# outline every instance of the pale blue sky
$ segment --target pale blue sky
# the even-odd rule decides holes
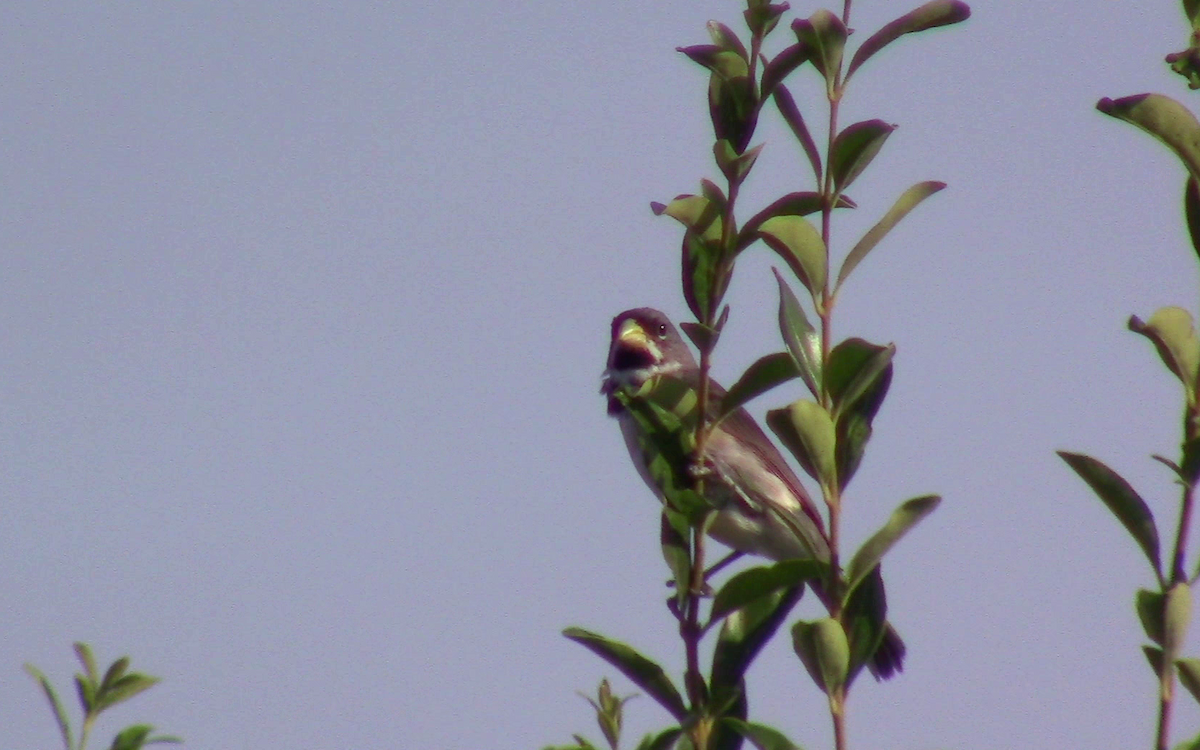
[[[647,209],[713,175],[702,72],[673,48],[706,41],[706,20],[740,23],[740,2],[710,0],[681,3],[413,2],[389,5],[296,3],[7,3],[0,15],[0,482],[0,635],[0,747],[52,748],[56,727],[20,663],[32,660],[67,687],[73,639],[89,639],[104,660],[126,653],[164,683],[114,714],[94,746],[122,724],[145,719],[201,748],[530,748],[597,731],[580,691],[615,671],[558,633],[579,624],[628,641],[680,671],[681,653],[665,608],[657,513],[597,395],[611,316],[629,306],[656,305],[681,318],[677,225]],[[977,1],[969,23],[887,49],[855,76],[843,121],[879,117],[901,126],[853,193],[861,208],[834,230],[842,251],[912,182],[939,178],[951,186],[924,204],[856,271],[839,308],[838,333],[897,343],[896,378],[850,500],[845,534],[860,541],[904,498],[938,491],[946,502],[888,558],[890,613],[911,648],[904,676],[884,686],[861,681],[850,702],[850,740],[858,748],[1132,747],[1150,742],[1154,690],[1131,605],[1135,588],[1152,582],[1139,551],[1052,450],[1090,451],[1126,474],[1173,526],[1175,490],[1148,452],[1175,453],[1178,391],[1145,341],[1123,330],[1127,315],[1198,300],[1196,265],[1179,220],[1183,170],[1149,138],[1094,111],[1096,99],[1157,90],[1200,105],[1160,61],[1187,32],[1177,2],[1052,3]],[[811,749],[830,744],[824,703],[781,638],[751,672],[751,712]],[[717,352],[716,373],[727,382],[759,355],[778,349],[769,256],[756,248],[737,269],[730,332]],[[749,208],[810,184],[798,149],[772,116],[758,134],[768,144],[743,198]],[[866,34],[910,5],[857,0],[852,24]],[[628,744],[668,718],[645,697],[628,704]],[[800,395],[791,387],[754,402],[756,414]],[[792,89],[807,107],[818,90],[806,70]],[[1179,726],[1200,729],[1200,714],[1184,699]]]

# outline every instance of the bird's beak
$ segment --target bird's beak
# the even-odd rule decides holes
[[[603,374],[604,383],[601,388],[602,392],[610,392],[616,383],[626,383],[637,373],[643,377],[647,374],[646,370],[661,356],[657,346],[650,338],[642,326],[633,320],[625,320],[617,331],[611,344],[606,368]]]
[[[651,352],[653,347],[644,329],[635,320],[626,320],[618,331],[610,351],[610,358],[612,353],[623,347],[628,347]],[[609,366],[613,365],[610,360]]]

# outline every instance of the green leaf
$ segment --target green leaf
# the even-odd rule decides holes
[[[804,750],[800,746],[793,743],[780,731],[769,726],[740,720],[732,718],[723,718],[722,722],[751,742],[757,750]]]
[[[685,299],[693,315],[702,322],[710,321],[721,304],[731,276],[732,268],[725,260],[725,255],[717,242],[705,239],[694,232],[687,231],[682,242],[682,280]]]
[[[827,88],[831,93],[837,77],[840,71],[847,32],[846,28],[840,19],[828,10],[820,9],[807,19],[796,19],[792,24],[792,28],[800,42],[810,49],[810,58],[814,65],[826,80]]]
[[[826,385],[833,401],[835,417],[850,409],[862,401],[868,393],[872,393],[884,376],[889,375],[896,349],[893,344],[878,346],[857,337],[842,341],[831,353],[826,371]]]
[[[678,727],[673,727],[662,731],[656,735],[646,735],[637,747],[637,750],[670,750],[683,731]]]
[[[787,3],[777,4],[768,3],[763,0],[751,0],[748,4],[748,9],[742,14],[747,25],[753,34],[761,39],[767,36],[776,26],[780,17],[789,7]]]
[[[756,214],[744,224],[739,232],[737,247],[739,251],[750,245],[758,238],[757,233],[762,223],[771,218],[784,215],[805,216],[821,211],[823,199],[819,193],[807,191],[790,193],[778,199]],[[844,196],[838,196],[836,208],[855,208],[855,203]]]
[[[1156,678],[1160,676],[1162,670],[1163,660],[1163,654],[1162,650],[1156,647],[1147,645],[1143,645],[1142,650]]]
[[[714,147],[714,158],[723,175],[732,183],[741,183],[750,172],[765,143],[748,150],[742,154],[738,154],[727,139],[716,140]]]
[[[1200,185],[1195,177],[1189,175],[1185,188],[1185,215],[1191,241],[1195,251],[1200,257]]]
[[[780,290],[780,303],[778,318],[781,334],[801,377],[811,393],[815,396],[819,395],[822,378],[822,357],[820,335],[809,322],[800,303],[777,270],[773,269]]]
[[[734,50],[725,49],[718,45],[695,45],[686,47],[677,47],[677,51],[687,56],[693,61],[709,70],[713,76],[721,80],[730,80],[747,76],[748,72],[747,59]]]
[[[883,527],[868,539],[856,552],[847,567],[848,591],[852,591],[879,563],[892,546],[913,527],[935,509],[942,499],[936,495],[929,495],[908,500],[897,508]]]
[[[830,160],[830,169],[833,175],[835,186],[838,191],[844,189],[855,180],[876,156],[896,126],[877,119],[850,124],[838,134],[833,145]]]
[[[760,94],[764,99],[773,94],[776,89],[788,75],[805,62],[809,60],[810,54],[809,50],[803,43],[797,43],[786,48],[764,66],[760,87]]]
[[[1178,467],[1177,473],[1182,481],[1188,484],[1195,484],[1200,476],[1200,438],[1190,437],[1182,443],[1182,465]]]
[[[752,364],[730,388],[721,401],[717,421],[732,413],[751,400],[783,383],[800,376],[800,372],[790,352],[777,352],[762,357]]]
[[[737,42],[739,49],[730,49],[723,45],[701,45],[677,48],[677,50],[711,71],[708,94],[710,114],[716,139],[728,139],[737,153],[743,152],[748,144],[756,124],[758,111],[758,99],[754,82],[750,80],[748,63],[744,49]]]
[[[785,620],[803,594],[803,586],[797,585],[791,588],[780,589],[760,597],[740,607],[725,617],[714,649],[710,682],[714,692],[732,690],[741,685],[744,674],[763,647],[772,637]]]
[[[614,695],[607,680],[602,678],[597,691],[597,697],[593,699],[581,693],[579,694],[586,699],[593,708],[596,714],[597,723],[610,747],[616,748],[619,743],[623,719],[623,706],[632,696],[621,698]]]
[[[130,658],[126,656],[115,661],[108,669],[105,674],[100,687],[101,691],[107,689],[118,679],[124,675],[130,662]]]
[[[1175,664],[1180,681],[1191,694],[1196,701],[1200,703],[1200,659],[1192,658],[1180,658],[1175,660]]]
[[[1182,0],[1182,4],[1185,16],[1192,25],[1194,29],[1200,29],[1200,0]]]
[[[840,287],[854,269],[890,230],[924,199],[946,187],[945,182],[927,181],[914,185],[905,191],[879,222],[875,224],[849,252],[838,274],[836,289]]]
[[[836,445],[834,424],[828,412],[816,402],[806,399],[799,399],[786,408],[769,411],[767,417],[768,423],[797,459],[806,472],[825,487],[834,487],[837,480],[834,460]]]
[[[1163,644],[1164,652],[1169,660],[1173,662],[1178,655],[1185,639],[1191,616],[1191,603],[1190,588],[1186,582],[1180,581],[1171,586],[1166,595],[1164,619],[1164,640]]]
[[[740,234],[748,236],[744,243],[749,245],[755,238],[749,236],[754,234],[765,221],[776,216],[787,215],[805,216],[820,211],[822,202],[821,194],[811,191],[789,193],[773,202],[749,219],[743,226]]]
[[[1169,306],[1160,309],[1153,314],[1147,323],[1132,315],[1128,322],[1128,329],[1151,340],[1165,365],[1183,384],[1189,405],[1195,404],[1197,372],[1200,368],[1200,340],[1197,336],[1191,316],[1185,309]]]
[[[722,189],[715,183],[705,178],[700,180],[701,188],[701,194],[720,210],[724,211],[727,205],[727,198]]]
[[[1153,642],[1160,645],[1164,643],[1164,609],[1165,597],[1162,593],[1145,589],[1139,589],[1135,596],[1135,608],[1146,635]]]
[[[1142,94],[1114,100],[1105,97],[1097,103],[1097,109],[1103,113],[1134,125],[1146,131],[1166,145],[1179,157],[1193,177],[1200,179],[1200,123],[1192,113],[1177,101],[1159,94]]]
[[[86,677],[94,684],[99,683],[99,677],[96,662],[92,651],[89,645],[83,642],[75,642],[73,646],[76,654],[85,671]]]
[[[65,709],[46,675],[30,663],[26,663],[23,668],[34,680],[38,682],[51,707],[62,736],[66,750],[73,750],[74,746],[69,720]]]
[[[130,726],[120,732],[114,739],[109,750],[140,750],[153,730],[152,726],[143,724]]]
[[[691,322],[681,322],[679,326],[699,351],[707,350],[711,352],[715,348],[720,336],[720,329],[716,327],[711,327],[701,323]]]
[[[1173,750],[1200,750],[1200,735],[1199,735],[1174,746]]]
[[[656,215],[666,215],[677,220],[688,229],[709,240],[720,240],[722,232],[721,206],[714,203],[706,197],[694,195],[680,195],[667,204],[652,203],[651,207]]]
[[[831,350],[825,372],[826,386],[834,403],[837,444],[836,464],[841,489],[845,488],[857,471],[872,433],[872,422],[888,392],[893,372],[894,345],[879,346],[858,338],[849,338],[840,343]]]
[[[159,678],[137,673],[130,673],[118,679],[107,689],[96,694],[96,711],[98,712],[112,706],[125,701],[150,688],[159,682]]]
[[[777,215],[766,220],[758,228],[758,236],[785,261],[813,297],[823,290],[826,279],[827,250],[819,232],[806,218],[794,215]]]
[[[84,713],[91,714],[95,712],[95,686],[84,674],[77,673],[74,679],[78,696]]]
[[[714,597],[709,620],[713,622],[764,597],[811,580],[817,580],[827,572],[828,566],[813,560],[796,559],[781,561],[769,566],[759,566],[742,571],[730,578],[718,591]]]
[[[615,667],[671,713],[676,720],[682,721],[687,716],[687,709],[679,692],[660,666],[629,646],[581,628],[571,627],[563,631],[564,636],[584,646]]]
[[[792,633],[794,650],[817,686],[828,694],[832,694],[845,683],[849,666],[849,644],[841,624],[837,620],[827,617],[813,622],[799,621],[793,626]]]
[[[677,603],[682,605],[687,598],[691,583],[692,566],[689,516],[672,509],[669,505],[665,505],[661,517],[660,537],[661,551],[675,584],[674,589]]]
[[[781,83],[773,89],[773,98],[782,116],[803,148],[813,170],[816,182],[821,184],[822,178],[822,160],[813,138],[792,96],[786,86]]]
[[[1086,455],[1059,451],[1058,455],[1085,481],[1125,527],[1144,552],[1160,581],[1164,580],[1161,571],[1159,538],[1153,515],[1146,503],[1122,477],[1102,463]]]
[[[714,44],[725,50],[732,51],[739,55],[744,61],[748,61],[748,55],[745,47],[736,34],[731,28],[720,22],[710,20],[707,24],[707,29]]]
[[[878,51],[904,34],[917,32],[966,20],[970,14],[970,9],[965,3],[954,0],[933,0],[887,24],[861,44],[852,59],[845,77],[847,81],[859,67]]]
[[[709,95],[709,109],[715,137],[719,139],[728,139],[738,153],[742,153],[750,143],[756,126],[759,109],[759,104],[753,81],[746,76],[725,80],[715,74],[710,76]]]
[[[736,686],[726,689],[714,689],[705,713],[714,720],[708,743],[708,750],[741,750],[744,744],[742,736],[722,721],[726,718],[745,721],[747,717],[748,703],[745,693],[744,679]]]

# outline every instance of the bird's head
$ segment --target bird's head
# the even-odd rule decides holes
[[[610,346],[602,391],[610,395],[619,388],[636,389],[658,375],[676,373],[689,368],[696,369],[695,359],[676,328],[665,314],[652,308],[637,308],[620,313],[612,321]]]

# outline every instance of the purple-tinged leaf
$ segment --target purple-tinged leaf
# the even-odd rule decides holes
[[[1101,462],[1088,456],[1059,450],[1058,455],[1088,484],[1102,501],[1125,527],[1144,552],[1160,582],[1164,580],[1161,570],[1159,537],[1153,515],[1147,504],[1125,479]]]
[[[798,19],[792,22],[792,27],[799,41],[811,49],[811,58],[820,73],[825,77],[827,88],[831,91],[837,76],[840,71],[847,32],[846,28],[840,19],[828,10],[820,9],[807,19]]]
[[[914,208],[927,197],[945,188],[945,182],[927,181],[912,186],[903,193],[888,211],[856,244],[847,255],[838,274],[835,290],[840,288],[842,284],[856,267],[866,256],[887,234],[900,221]]]
[[[789,90],[781,83],[773,89],[773,98],[782,116],[803,148],[813,170],[816,182],[820,184],[822,177],[822,162],[820,154],[799,110]]]
[[[764,99],[772,94],[788,75],[811,57],[808,47],[799,42],[786,48],[764,66],[760,87],[760,96]]]
[[[763,356],[751,365],[729,389],[722,400],[715,421],[719,421],[751,400],[783,383],[800,376],[800,372],[791,352],[779,352]]]
[[[876,156],[884,143],[897,126],[875,119],[852,124],[840,132],[835,138],[830,159],[830,167],[836,188],[840,191],[853,182]]]
[[[796,215],[777,215],[763,221],[757,231],[758,236],[787,263],[815,300],[823,291],[826,280],[826,248],[819,232],[807,219]]]
[[[1200,123],[1190,111],[1174,99],[1158,94],[1142,94],[1114,100],[1105,97],[1097,103],[1097,109],[1105,114],[1130,123],[1146,131],[1166,145],[1179,157],[1193,177],[1200,179]]]
[[[682,721],[687,715],[687,709],[678,690],[660,666],[629,646],[581,628],[571,627],[563,631],[564,636],[586,647],[616,668],[658,702],[677,720]]]
[[[847,81],[863,63],[881,49],[903,35],[960,22],[966,20],[970,15],[970,8],[964,3],[957,0],[933,0],[887,24],[861,44],[855,53],[844,77]]]

